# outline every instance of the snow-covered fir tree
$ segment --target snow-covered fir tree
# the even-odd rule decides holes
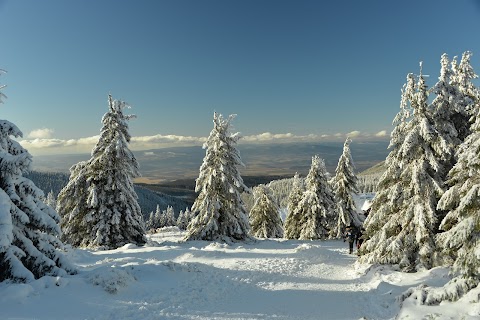
[[[409,74],[407,78],[407,84],[402,96],[401,111],[396,117],[397,127],[392,134],[392,139],[390,145],[393,149],[387,158],[387,169],[380,182],[379,190],[373,201],[371,211],[364,225],[369,239],[363,244],[360,252],[362,262],[386,264],[399,264],[402,269],[408,271],[420,268],[430,268],[434,265],[434,261],[436,248],[434,239],[437,220],[436,204],[444,191],[441,173],[444,169],[438,155],[449,148],[449,143],[437,129],[428,105],[427,87],[421,72],[416,86],[413,75]],[[409,115],[413,116],[406,122]]]
[[[305,240],[324,239],[328,237],[331,230],[335,225],[336,221],[334,221],[336,215],[335,211],[336,209],[334,195],[328,182],[328,174],[326,170],[324,161],[316,154],[312,159],[311,167],[305,181],[306,189],[301,198],[298,204],[291,214],[301,217],[299,239]]]
[[[154,213],[155,212],[151,211],[148,216],[148,218],[145,222],[145,227],[146,231],[150,231],[150,232],[154,230]]]
[[[31,155],[16,141],[10,137],[22,137],[22,132],[12,123],[6,120],[0,120],[0,281],[9,280],[17,282],[28,282],[43,276],[61,276],[75,272],[74,268],[62,254],[63,244],[59,238],[60,232],[59,222],[60,218],[56,211],[42,201],[44,194],[33,182],[22,176],[30,170],[32,159]],[[5,96],[1,92],[4,86],[0,85],[0,103]]]
[[[99,140],[92,151],[92,155],[90,160],[76,164],[70,170],[70,180],[60,193],[57,200],[57,209],[62,217],[63,240],[75,246],[86,247],[99,247],[112,249],[131,243],[142,245],[146,242],[144,222],[134,189],[132,179],[139,176],[137,160],[129,149],[128,144],[131,138],[128,129],[128,122],[133,116],[124,114],[122,110],[128,106],[125,102],[113,99],[109,94],[108,100],[109,109],[102,119],[103,126]]]
[[[414,98],[415,92],[415,78],[413,74],[408,74],[407,82],[403,85],[400,105],[400,109],[393,121],[394,128],[391,134],[390,142],[388,147],[390,151],[385,161],[385,171],[381,177],[377,186],[377,191],[372,203],[370,213],[368,217],[364,222],[364,235],[370,240],[364,242],[359,252],[364,255],[374,250],[377,243],[381,243],[385,246],[390,245],[387,241],[388,237],[382,231],[383,226],[390,222],[394,212],[398,211],[403,200],[402,193],[402,186],[400,179],[402,172],[402,164],[396,159],[401,157],[401,151],[402,144],[407,133],[406,128],[407,124],[413,113],[409,102]],[[398,261],[393,259],[386,259],[381,262],[387,265],[391,261]],[[360,261],[366,261],[367,257],[363,256]],[[373,258],[367,258],[373,260]]]
[[[256,237],[261,238],[282,238],[284,233],[282,220],[279,213],[280,209],[273,198],[273,195],[269,187],[264,185],[260,185],[253,188],[253,192],[255,200],[255,203],[250,212],[250,218],[251,234]]]
[[[331,235],[336,238],[341,238],[343,235],[347,226],[354,225],[359,228],[362,223],[356,212],[356,207],[352,195],[358,193],[357,182],[357,177],[354,171],[355,166],[354,165],[349,146],[351,142],[351,138],[347,138],[344,144],[342,155],[340,156],[335,173],[335,176],[331,181],[337,205],[337,211],[338,217],[336,226]]]
[[[164,221],[161,220],[164,218],[161,210],[159,205],[157,203],[156,211],[154,211],[150,212],[149,217],[146,222],[146,228],[149,230],[154,230],[163,226],[164,222]]]
[[[469,126],[465,107],[460,104],[459,97],[460,93],[457,87],[453,85],[451,80],[452,76],[452,71],[450,68],[450,62],[447,54],[444,53],[441,57],[440,65],[441,63],[440,75],[436,84],[433,86],[431,91],[436,95],[431,105],[435,126],[439,132],[445,139],[445,145],[440,147],[437,153],[443,165],[444,170],[441,174],[445,182],[446,176],[455,163],[455,151],[462,141],[459,136],[458,130],[468,129]],[[456,122],[458,129],[455,126]]]
[[[249,224],[248,215],[241,197],[241,193],[249,190],[245,185],[238,170],[238,166],[244,166],[241,160],[239,152],[235,146],[240,137],[238,133],[231,134],[230,127],[233,115],[226,119],[221,115],[214,112],[214,127],[203,146],[207,150],[200,169],[199,176],[196,181],[196,192],[199,193],[192,207],[192,211],[197,212],[197,216],[190,222],[185,240],[218,240],[222,241],[237,240],[244,240],[249,238]]]
[[[188,228],[188,224],[196,217],[197,213],[193,211],[191,211],[189,207],[186,207],[184,214],[186,218],[187,222],[187,227],[185,228]]]
[[[47,197],[45,199],[45,203],[49,206],[54,209],[56,208],[56,198],[52,190],[47,194]]]
[[[185,211],[183,210],[180,211],[177,219],[176,224],[180,230],[186,230],[187,227],[189,222],[190,216],[190,212],[188,208],[188,206]]]
[[[154,213],[154,224],[155,228],[163,228],[166,224],[166,214],[161,210],[160,205],[157,204],[156,210]]]
[[[298,173],[295,173],[292,184],[292,188],[289,195],[288,200],[287,208],[288,212],[285,222],[284,227],[284,237],[287,239],[299,239],[302,226],[301,224],[302,220],[301,212],[295,210],[302,197],[305,190],[304,184]]]
[[[456,300],[464,293],[479,284],[480,279],[480,225],[480,109],[480,104],[475,107],[474,122],[472,126],[472,132],[458,149],[458,161],[449,173],[450,178],[448,182],[450,187],[443,195],[438,204],[439,208],[448,211],[439,228],[445,231],[437,235],[437,241],[447,263],[452,264],[452,273],[455,278],[445,286],[445,290],[440,290],[441,294],[431,296],[429,300]]]
[[[175,226],[176,224],[176,222],[174,210],[172,206],[167,206],[167,209],[163,211],[164,221],[162,227],[166,227]]]
[[[371,174],[373,175],[369,175],[357,176],[358,180],[358,189],[360,193],[373,193],[377,191],[377,187],[380,177],[381,179],[381,174]]]
[[[437,157],[441,164],[439,176],[443,184],[446,182],[448,173],[454,165],[456,161],[455,153],[458,147],[462,142],[466,135],[470,130],[467,110],[463,103],[463,99],[458,87],[452,84],[453,73],[450,67],[450,62],[446,53],[441,56],[440,65],[440,75],[436,84],[431,89],[435,96],[430,107],[433,115],[433,119],[435,127],[443,138],[443,145],[436,144],[432,144]],[[437,227],[435,232],[438,232],[438,224],[444,216],[445,212],[437,209]]]
[[[480,97],[478,93],[478,89],[471,81],[479,77],[474,71],[470,61],[473,52],[467,51],[462,54],[461,62],[457,64],[457,57],[454,58],[451,64],[452,66],[451,70],[450,83],[453,87],[457,89],[455,99],[454,109],[455,114],[453,121],[454,125],[458,132],[458,136],[461,141],[464,141],[468,135],[470,135],[471,131],[470,127],[472,122],[470,118],[475,115],[474,105],[478,105]]]

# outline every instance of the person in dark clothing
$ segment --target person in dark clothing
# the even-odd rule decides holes
[[[357,232],[356,237],[356,241],[357,251],[359,250],[364,240],[363,233],[366,230],[363,227]]]
[[[346,229],[344,237],[344,242],[348,240],[349,244],[349,253],[352,254],[353,252],[353,245],[355,241],[356,237],[355,227],[350,226],[346,228]]]

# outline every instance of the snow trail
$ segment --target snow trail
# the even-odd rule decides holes
[[[0,284],[0,305],[4,319],[33,316],[38,320],[73,319],[214,319],[230,320],[251,319],[300,320],[326,319],[330,320],[393,319],[400,309],[394,298],[407,288],[394,285],[401,281],[393,270],[372,270],[365,275],[365,271],[355,264],[356,256],[348,254],[348,244],[338,240],[320,241],[276,240],[261,240],[245,243],[228,244],[203,241],[182,241],[184,233],[174,231],[151,235],[147,245],[140,247],[129,245],[110,251],[71,250],[70,256],[80,268],[80,274],[63,278],[46,277],[24,286]]]

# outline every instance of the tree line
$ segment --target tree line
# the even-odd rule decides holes
[[[395,127],[391,135],[390,152],[385,161],[386,170],[380,179],[370,213],[364,224],[367,239],[360,249],[360,261],[368,263],[394,264],[406,272],[411,272],[443,265],[451,266],[453,278],[447,285],[437,290],[424,289],[424,293],[419,300],[430,305],[446,299],[453,301],[479,284],[480,250],[480,168],[479,163],[480,141],[480,90],[472,82],[477,77],[470,63],[472,53],[467,51],[463,53],[460,61],[455,57],[451,61],[446,53],[441,56],[439,79],[431,89],[427,87],[420,63],[420,74],[409,74],[402,90],[400,109],[394,120]]]

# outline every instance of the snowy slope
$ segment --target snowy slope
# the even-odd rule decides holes
[[[417,306],[414,299],[405,300],[402,308],[396,297],[409,288],[424,283],[431,285],[441,285],[447,282],[446,269],[438,268],[426,272],[407,274],[394,271],[387,267],[373,267],[355,264],[356,256],[347,254],[347,246],[341,241],[317,241],[263,240],[249,243],[223,244],[200,241],[181,242],[183,234],[173,227],[151,236],[148,245],[141,247],[127,245],[120,249],[108,251],[71,250],[69,254],[79,269],[79,274],[65,278],[45,277],[28,284],[0,283],[0,319],[35,319],[40,320],[71,319],[273,319],[316,319],[393,319],[399,314],[401,319],[478,319],[480,311],[477,303],[468,303],[473,298],[453,304],[447,303],[437,307]],[[479,294],[480,290],[473,290],[472,294]]]

